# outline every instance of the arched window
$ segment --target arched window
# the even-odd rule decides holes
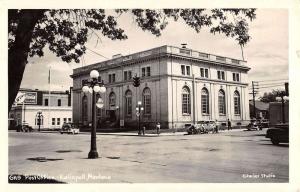
[[[109,106],[111,107],[115,107],[116,105],[116,96],[114,92],[111,92],[109,96]]]
[[[127,116],[131,116],[132,114],[132,92],[129,90],[127,90],[125,94],[125,113]]]
[[[240,111],[240,95],[238,91],[235,91],[234,94],[234,114],[236,115],[240,115],[241,114]]]
[[[150,115],[151,113],[151,92],[149,88],[145,88],[143,91],[143,98],[144,114],[146,115]]]
[[[218,94],[218,98],[219,114],[221,115],[225,115],[226,113],[225,97],[225,92],[221,89],[222,90],[219,90]]]
[[[182,114],[191,114],[191,106],[190,95],[190,91],[188,87],[186,85],[184,88],[183,86],[182,93]]]
[[[201,100],[202,114],[209,114],[209,94],[207,89],[205,88],[203,88],[201,92]]]
[[[82,99],[82,121],[84,122],[88,120],[88,102],[87,104],[88,100],[87,102],[87,97],[85,94]]]
[[[96,108],[96,115],[97,117],[101,117],[101,109],[97,107]],[[100,94],[98,93],[96,94],[96,98],[95,102],[97,103],[98,99],[101,98]]]

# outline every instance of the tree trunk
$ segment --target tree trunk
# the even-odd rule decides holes
[[[30,44],[34,28],[39,19],[43,17],[45,10],[31,10],[27,9],[25,10],[21,10],[18,23],[17,30],[15,36],[15,40],[13,46],[9,49],[8,54],[8,89],[9,93],[8,112],[9,112],[12,105],[19,90],[25,68],[27,62],[28,54],[30,50]]]

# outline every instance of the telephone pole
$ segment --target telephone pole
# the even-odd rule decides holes
[[[259,90],[258,86],[258,82],[254,81],[252,81],[252,92],[248,94],[252,94],[253,100],[253,113],[254,113],[253,115],[256,119],[256,112],[255,101],[255,97],[258,92],[258,88]]]

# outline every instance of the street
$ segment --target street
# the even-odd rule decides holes
[[[264,137],[266,129],[259,131],[227,131],[217,134],[185,135],[172,133],[158,136],[154,135],[141,136],[122,134],[105,134],[97,133],[97,145],[100,159],[87,159],[90,146],[90,133],[81,133],[77,135],[62,135],[58,133],[40,133],[36,132],[30,133],[9,132],[9,175],[15,174],[19,175],[51,178],[56,181],[68,183],[256,183],[289,182],[289,144],[283,144],[276,146],[271,144],[270,140]],[[11,183],[18,178],[10,178]],[[27,179],[36,179],[31,177]]]

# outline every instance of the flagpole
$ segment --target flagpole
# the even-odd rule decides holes
[[[52,97],[50,97],[51,93],[51,66],[49,67],[48,82],[48,92],[49,90],[48,95],[48,127],[50,130],[50,125],[51,113],[50,108],[51,102],[50,98]]]

